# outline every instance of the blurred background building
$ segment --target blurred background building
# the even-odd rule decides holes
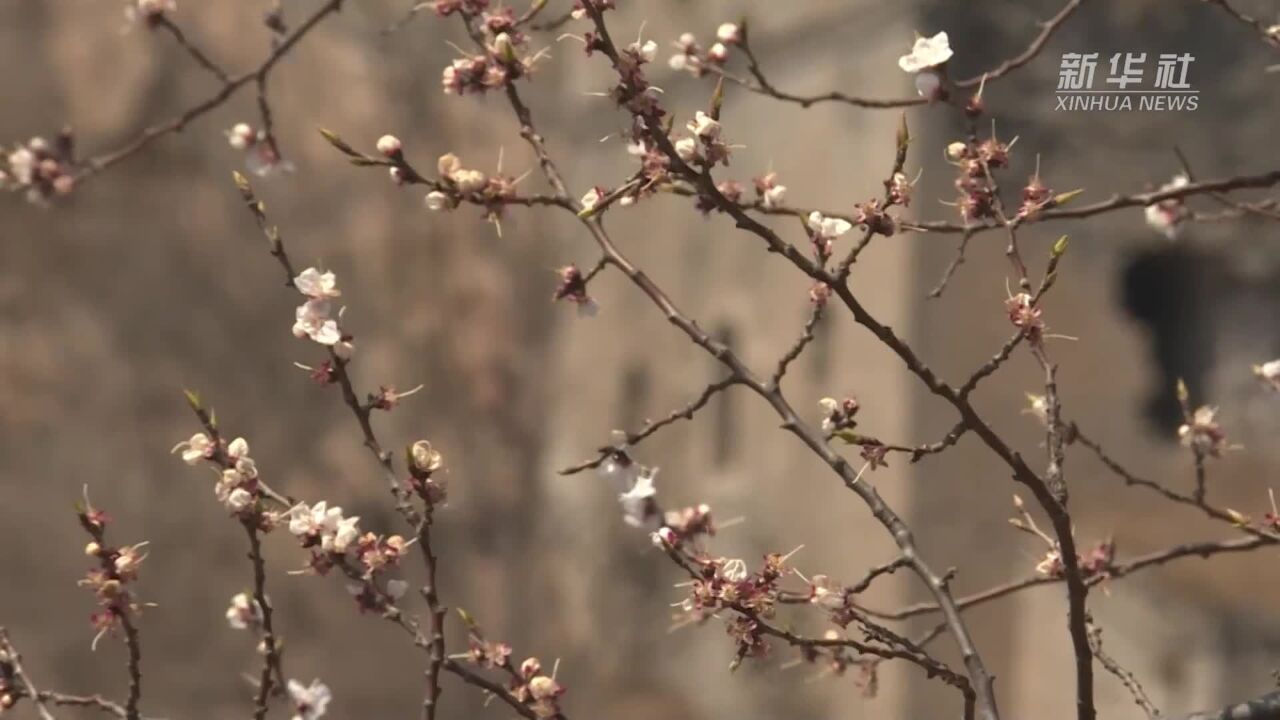
[[[597,259],[579,226],[554,211],[509,212],[500,238],[472,209],[430,215],[416,193],[344,162],[314,131],[324,125],[362,148],[391,131],[420,166],[450,150],[478,169],[536,167],[502,98],[444,97],[438,83],[461,28],[425,13],[390,37],[381,33],[410,3],[362,0],[324,24],[271,77],[280,144],[298,172],[256,182],[295,259],[337,271],[359,349],[358,383],[426,388],[378,424],[392,446],[427,436],[447,455],[453,497],[440,522],[444,602],[467,609],[520,654],[558,660],[571,716],[618,719],[955,718],[956,696],[909,666],[885,665],[877,697],[865,699],[851,678],[820,678],[785,650],[729,674],[732,645],[716,623],[669,632],[680,574],[618,517],[613,489],[590,474],[562,477],[556,469],[590,456],[614,428],[635,428],[686,403],[721,371],[615,272],[591,284],[603,311],[589,321],[550,301],[557,266]],[[82,188],[51,210],[4,198],[0,218],[0,610],[40,684],[72,692],[122,692],[122,648],[112,641],[89,653],[91,598],[74,584],[86,567],[72,507],[84,488],[115,517],[119,541],[152,541],[139,590],[158,605],[143,618],[146,715],[212,719],[245,712],[253,643],[222,620],[229,597],[251,583],[241,535],[214,500],[207,477],[168,454],[194,428],[180,389],[200,389],[228,431],[248,438],[262,470],[287,492],[340,504],[370,528],[392,533],[397,522],[345,407],[290,364],[315,360],[315,349],[289,335],[294,305],[228,178],[243,162],[221,133],[257,113],[251,90]],[[1189,489],[1191,460],[1176,443],[1172,380],[1185,377],[1197,401],[1221,405],[1224,427],[1245,449],[1210,465],[1211,499],[1260,516],[1280,458],[1274,445],[1280,406],[1251,379],[1248,366],[1280,355],[1280,258],[1276,227],[1244,221],[1196,226],[1171,244],[1132,210],[1081,222],[1029,226],[1023,248],[1037,270],[1060,233],[1073,238],[1045,312],[1052,331],[1079,339],[1053,341],[1066,415],[1140,473]],[[1010,195],[1039,159],[1046,184],[1097,200],[1173,176],[1178,145],[1204,178],[1274,169],[1275,58],[1252,31],[1206,3],[1086,3],[1031,65],[985,91],[1001,137],[1020,137],[1003,184]],[[751,395],[731,392],[639,448],[669,505],[709,502],[720,517],[747,520],[716,537],[715,552],[749,559],[798,547],[798,568],[852,580],[895,550],[866,510]],[[641,0],[613,17],[614,35],[670,42],[687,30],[706,40],[721,22],[749,16],[754,44],[776,86],[898,98],[914,90],[895,64],[918,32],[950,31],[956,73],[966,78],[1022,50],[1058,2],[919,3]],[[210,83],[166,37],[123,27],[120,3],[21,0],[0,4],[0,138],[17,141],[73,123],[85,154],[113,147],[212,92]],[[1269,687],[1280,643],[1273,553],[1182,561],[1101,587],[1090,598],[1110,652],[1142,677],[1160,708],[1179,712],[1253,695]],[[615,239],[692,316],[758,368],[770,367],[797,336],[807,314],[807,282],[722,217],[700,218],[683,199],[662,197],[610,215]],[[903,235],[875,240],[856,265],[852,285],[874,314],[900,331],[946,379],[964,379],[1008,338],[1004,241],[992,233],[973,239],[967,259],[940,300],[925,298],[955,254],[956,235]],[[425,661],[382,622],[359,615],[337,580],[284,574],[303,560],[290,540],[273,536],[267,547],[290,677],[321,677],[334,689],[336,718],[417,713]],[[729,88],[724,117],[738,181],[775,169],[796,205],[844,209],[881,193],[899,114],[827,104],[805,109]],[[910,521],[935,568],[958,567],[958,595],[1031,574],[1044,550],[1008,526],[1014,487],[1000,461],[969,437],[948,454],[878,470],[868,478]],[[956,420],[874,338],[836,311],[786,381],[791,400],[815,414],[820,396],[856,394],[866,432],[906,444],[937,441]],[[1062,587],[1046,585],[967,614],[1009,717],[1066,718],[1074,713]],[[611,76],[603,60],[580,61],[578,44],[540,36],[553,55],[523,91],[576,193],[623,178],[633,163],[616,137],[626,120],[599,96]],[[1201,108],[1193,113],[1055,113],[1053,97],[1062,52],[1192,52]],[[1126,488],[1087,455],[1072,451],[1066,468],[1081,544],[1113,536],[1123,557],[1183,541],[1222,538],[1224,529]],[[265,49],[264,2],[186,2],[175,17],[192,38],[235,69],[252,67]],[[962,134],[951,112],[913,108],[910,172],[924,169],[911,217],[950,220],[951,175],[942,148]],[[975,395],[978,406],[1026,456],[1040,460],[1042,431],[1021,409],[1041,381],[1033,360],[1021,353]],[[654,79],[681,116],[705,105],[711,87],[655,64]],[[446,717],[504,717],[507,711],[446,680]],[[885,609],[924,598],[909,577],[880,582],[867,601]],[[1099,674],[1101,717],[1139,716],[1122,686]],[[297,22],[314,1],[285,2],[286,18]],[[794,220],[772,225],[797,238]],[[542,190],[536,171],[522,187]]]

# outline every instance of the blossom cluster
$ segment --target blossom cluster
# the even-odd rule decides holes
[[[778,181],[778,175],[771,171],[754,179],[754,185],[760,206],[766,210],[781,208],[788,188]]]
[[[1109,575],[1114,565],[1116,546],[1112,540],[1103,540],[1077,558],[1077,566],[1083,579]],[[1046,554],[1035,567],[1035,572],[1043,578],[1062,579],[1066,573],[1060,550],[1056,543],[1052,543]]]
[[[339,326],[342,310],[333,311],[333,300],[342,294],[337,287],[335,274],[330,271],[323,272],[310,266],[293,279],[294,286],[307,300],[296,309],[292,333],[299,338],[308,338],[317,343],[331,348],[342,358],[349,358],[354,351],[351,336],[343,332]]]
[[[265,129],[254,128],[251,124],[241,122],[236,124],[224,133],[231,148],[244,154],[245,167],[257,177],[268,177],[279,172],[291,172],[293,168],[292,164],[282,158],[275,144]]]
[[[451,152],[437,159],[438,187],[425,195],[424,204],[431,211],[441,211],[454,209],[465,200],[485,207],[486,218],[493,223],[499,220],[507,202],[516,195],[516,187],[520,179],[504,175],[500,171],[490,176],[481,171],[464,167],[459,157]]]
[[[131,586],[137,580],[140,567],[147,556],[145,550],[148,543],[144,542],[129,546],[114,547],[107,544],[105,538],[106,528],[110,520],[106,513],[92,507],[86,495],[85,502],[77,508],[78,520],[91,539],[85,546],[85,555],[97,562],[77,584],[92,591],[99,607],[90,616],[91,625],[96,631],[92,644],[95,649],[100,638],[115,631],[140,611],[142,605],[135,599]]]
[[[530,708],[538,718],[554,718],[560,716],[559,699],[567,690],[552,677],[542,673],[542,665],[538,658],[530,657],[522,662],[508,689],[516,699]]]
[[[238,437],[228,443],[220,438],[216,439],[201,431],[175,446],[171,452],[180,453],[183,461],[192,467],[203,461],[211,463],[219,473],[214,487],[215,497],[228,511],[244,520],[253,520],[255,527],[264,532],[270,532],[280,519],[278,513],[264,511],[260,502],[263,496],[263,488],[256,463],[250,455],[248,442],[244,438]]]
[[[75,177],[73,171],[73,137],[70,131],[62,131],[53,142],[37,136],[5,153],[0,153],[0,190],[23,192],[30,203],[43,204],[54,196],[68,195],[75,188]]]
[[[856,416],[860,408],[860,404],[856,398],[850,396],[838,401],[833,398],[825,397],[819,400],[819,406],[822,412],[822,418],[821,427],[824,432],[830,434],[843,430],[851,429],[857,425]]]
[[[1194,410],[1178,430],[1178,437],[1183,446],[1193,449],[1197,454],[1212,457],[1220,457],[1223,451],[1228,449],[1227,437],[1217,420],[1218,408],[1209,406],[1202,406]]]
[[[806,224],[815,254],[820,264],[825,264],[832,254],[834,241],[848,232],[852,229],[852,224],[845,219],[834,217],[827,217],[817,210],[811,212],[806,220]]]
[[[379,611],[386,610],[407,591],[408,584],[402,580],[388,579],[382,587],[378,582],[387,570],[396,567],[413,543],[398,535],[379,536],[371,532],[361,532],[358,517],[345,517],[342,508],[321,501],[311,506],[301,502],[287,511],[288,530],[311,555],[306,571],[324,575],[337,566],[353,580],[359,580],[348,588],[362,610]]]
[[[956,204],[964,222],[969,223],[977,220],[995,217],[995,193],[991,176],[991,170],[1008,167],[1011,143],[1006,144],[993,137],[981,142],[954,142],[947,146],[946,156],[959,170],[955,184],[960,196]]]
[[[1025,291],[1012,295],[1004,302],[1011,324],[1023,332],[1031,343],[1036,344],[1042,339],[1045,328],[1042,311],[1036,302],[1036,298]]]
[[[668,64],[671,69],[678,72],[686,72],[696,77],[700,77],[714,68],[723,67],[730,57],[730,47],[740,44],[743,40],[742,30],[736,23],[722,23],[717,30],[715,43],[705,50],[699,44],[695,35],[691,33],[683,33],[675,44],[678,52],[669,57]]]
[[[442,87],[445,93],[454,95],[483,94],[529,74],[545,53],[530,53],[528,49],[529,36],[519,30],[513,8],[509,7],[482,13],[477,9],[478,3],[464,3],[450,3],[449,5],[467,17],[481,17],[480,29],[483,34],[484,52],[456,58],[442,71]],[[440,14],[451,14],[452,10]]]
[[[512,649],[508,643],[487,640],[481,633],[479,628],[472,624],[468,634],[469,650],[462,658],[482,668],[503,671],[508,675],[507,691],[519,702],[529,709],[537,718],[552,718],[561,717],[559,701],[567,690],[556,681],[554,670],[551,676],[544,674],[541,661],[535,657],[528,657],[516,668],[511,661]]]

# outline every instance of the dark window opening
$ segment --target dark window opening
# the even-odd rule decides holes
[[[1173,437],[1183,419],[1175,391],[1177,380],[1182,379],[1188,387],[1192,405],[1202,402],[1205,384],[1213,364],[1213,315],[1215,300],[1214,282],[1219,275],[1219,264],[1216,256],[1181,245],[1145,250],[1130,260],[1123,273],[1123,301],[1126,310],[1146,327],[1150,344],[1148,360],[1153,366],[1151,389],[1144,411],[1154,430],[1166,437]]]

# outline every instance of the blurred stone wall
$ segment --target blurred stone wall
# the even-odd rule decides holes
[[[886,666],[877,699],[863,699],[850,680],[813,681],[813,668],[778,669],[789,653],[727,673],[732,644],[716,624],[668,632],[679,574],[618,518],[612,490],[590,475],[559,477],[555,469],[589,456],[614,427],[634,427],[686,403],[720,372],[617,273],[593,282],[602,315],[585,321],[549,301],[558,265],[594,263],[596,252],[577,224],[552,211],[511,212],[500,236],[472,210],[427,215],[418,195],[347,164],[313,132],[321,124],[363,148],[392,131],[419,165],[452,150],[470,167],[536,168],[502,98],[443,97],[438,81],[460,29],[424,14],[394,36],[380,35],[406,3],[365,0],[326,22],[272,74],[280,143],[299,171],[256,183],[296,260],[337,271],[359,349],[359,385],[427,386],[378,425],[389,445],[428,436],[447,456],[453,495],[439,525],[444,601],[479,616],[490,633],[559,666],[574,718],[953,717],[955,693],[933,690],[914,669]],[[117,518],[118,539],[152,541],[140,592],[159,605],[143,618],[147,714],[194,718],[243,714],[252,647],[221,620],[228,598],[250,583],[242,537],[214,501],[206,479],[167,454],[193,428],[179,389],[199,388],[228,430],[248,437],[262,469],[286,492],[341,504],[375,530],[397,527],[347,410],[290,365],[315,353],[288,334],[294,304],[228,179],[240,163],[220,131],[257,113],[248,93],[85,186],[65,205],[48,211],[7,198],[0,210],[0,393],[0,610],[42,686],[119,693],[124,681],[117,642],[89,654],[91,598],[73,585],[85,567],[71,507],[84,488]],[[1176,171],[1171,144],[1181,144],[1204,177],[1265,170],[1268,116],[1256,40],[1207,8],[1171,13],[1140,2],[1092,7],[1072,21],[1033,66],[987,90],[1002,136],[1021,135],[1012,178],[1029,172],[1037,150],[1049,184],[1097,198]],[[1087,225],[1031,228],[1024,241],[1037,266],[1060,231],[1074,239],[1047,310],[1053,330],[1081,340],[1055,342],[1067,412],[1135,468],[1190,483],[1188,460],[1146,418],[1159,375],[1146,326],[1124,308],[1124,277],[1135,255],[1188,252],[1198,299],[1171,320],[1176,345],[1214,348],[1196,393],[1264,429],[1213,471],[1213,496],[1234,507],[1260,509],[1274,466],[1275,405],[1257,405],[1247,364],[1277,355],[1274,230],[1242,223],[1197,229],[1180,250],[1149,234],[1137,210]],[[749,559],[803,545],[797,566],[851,580],[894,552],[877,523],[753,396],[732,392],[640,448],[668,505],[710,502],[720,517],[747,520],[716,537],[716,552]],[[612,23],[619,39],[643,32],[664,45],[687,29],[706,39],[720,22],[745,14],[772,80],[787,89],[901,96],[911,85],[894,64],[917,30],[950,29],[962,76],[1018,51],[1056,3],[906,9],[883,3],[813,0],[804,3],[648,1],[628,4]],[[25,138],[73,122],[86,152],[109,147],[211,91],[166,37],[124,32],[117,4],[52,0],[0,4],[0,63],[24,69],[0,80],[0,138]],[[1256,583],[1265,554],[1160,570],[1093,595],[1112,652],[1132,660],[1159,702],[1180,710],[1265,689],[1272,616]],[[693,317],[763,369],[794,341],[806,316],[808,283],[723,218],[700,219],[672,197],[610,214],[614,239]],[[952,236],[879,238],[858,264],[852,284],[877,317],[901,330],[947,378],[962,377],[1005,341],[1003,243],[981,236],[943,300],[923,299],[952,255]],[[290,677],[322,677],[335,690],[335,717],[417,713],[423,660],[377,619],[358,616],[337,580],[284,575],[302,559],[287,538],[273,537],[267,547]],[[724,111],[739,181],[775,168],[797,204],[841,208],[880,193],[898,115],[825,105],[806,110],[731,90]],[[889,502],[913,516],[924,551],[937,567],[959,566],[958,593],[1030,573],[1040,551],[1006,526],[1012,483],[990,455],[968,438],[953,453],[871,476]],[[904,442],[932,442],[954,422],[949,410],[921,395],[896,358],[837,312],[787,379],[789,397],[806,411],[823,395],[857,394],[867,431]],[[1195,115],[1054,115],[1057,56],[1068,49],[1125,50],[1134,36],[1156,49],[1195,51],[1205,99]],[[625,120],[592,91],[607,87],[608,66],[564,40],[524,92],[575,192],[625,176],[632,165],[616,135]],[[973,612],[979,641],[1012,716],[1068,717],[1070,690],[1060,588],[1039,588],[1024,598]],[[1125,554],[1216,531],[1118,486],[1097,464],[1074,453],[1068,467],[1084,542],[1113,532]],[[186,3],[177,18],[197,41],[238,69],[256,62],[266,43],[258,3]],[[959,132],[949,117],[914,110],[911,167],[926,167],[914,214],[942,218],[951,185],[940,149]],[[1032,457],[1043,438],[1019,410],[1039,379],[1028,357],[980,391],[979,406]],[[681,117],[705,105],[711,87],[658,66],[653,77]],[[448,680],[445,717],[504,716]],[[907,578],[888,579],[867,600],[885,608],[922,594]],[[1132,712],[1128,698],[1102,676],[1104,711]],[[313,2],[286,2],[287,18],[297,22]],[[1153,627],[1186,631],[1158,642]],[[521,187],[542,191],[536,170]]]

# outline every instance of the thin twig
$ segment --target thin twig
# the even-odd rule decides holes
[[[1119,664],[1116,660],[1102,649],[1101,628],[1091,623],[1090,628],[1090,641],[1092,652],[1102,666],[1122,683],[1132,696],[1135,702],[1151,720],[1156,720],[1159,716],[1159,711],[1151,701],[1142,685],[1133,673]]]
[[[327,16],[340,10],[344,0],[328,0],[289,35],[279,42],[257,68],[227,80],[216,93],[168,120],[144,129],[138,136],[116,149],[88,159],[78,169],[76,177],[78,181],[99,173],[139,152],[160,137],[183,130],[189,123],[220,106],[245,85],[254,81],[264,82],[267,75],[278,62],[289,53],[292,48]]]

